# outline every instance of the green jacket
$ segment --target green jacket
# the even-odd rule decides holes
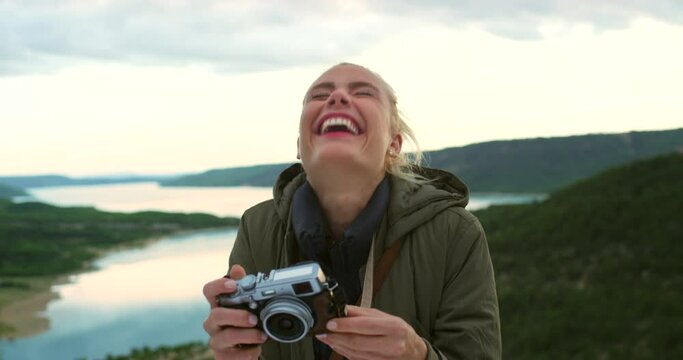
[[[374,257],[376,264],[384,250],[396,241],[402,241],[402,247],[383,285],[372,301],[373,308],[404,318],[427,343],[429,350],[427,359],[501,359],[501,343],[499,316],[493,269],[484,232],[478,220],[464,208],[468,201],[468,189],[456,176],[443,171],[423,167],[421,175],[433,181],[426,185],[418,185],[390,176],[390,197],[388,209],[377,233]],[[305,180],[305,174],[298,163],[284,171],[280,176],[274,188],[274,198],[254,206],[243,214],[237,238],[230,256],[230,266],[241,263],[248,273],[263,272],[287,266],[301,260],[292,229],[290,208],[293,194]],[[295,344],[283,344],[271,340],[261,346],[264,359],[306,360],[314,358],[311,336]]]

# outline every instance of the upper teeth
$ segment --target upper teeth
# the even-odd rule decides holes
[[[357,126],[350,120],[346,118],[331,118],[324,121],[321,127],[321,134],[325,133],[329,127],[334,126],[344,126],[348,130],[355,135],[359,135],[359,130]]]

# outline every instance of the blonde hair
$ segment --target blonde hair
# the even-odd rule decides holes
[[[363,66],[351,63],[343,62],[332,67],[347,65],[356,66],[364,69],[372,74],[379,80],[381,85],[388,96],[390,128],[391,134],[400,134],[403,140],[406,140],[413,144],[415,151],[410,154],[404,152],[400,152],[396,155],[386,157],[385,166],[385,171],[393,176],[415,183],[423,183],[428,180],[418,173],[422,163],[423,155],[414,132],[405,120],[403,115],[398,108],[398,103],[396,94],[393,88],[377,73]]]

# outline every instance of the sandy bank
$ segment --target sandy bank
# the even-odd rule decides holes
[[[13,330],[0,334],[0,338],[5,339],[13,339],[37,335],[49,329],[49,320],[43,316],[49,302],[58,297],[52,290],[52,286],[66,283],[68,279],[65,275],[61,277],[45,277],[26,279],[20,280],[29,284],[31,288],[26,290],[18,289],[3,290],[2,303],[0,310],[0,321],[6,325],[10,326]]]

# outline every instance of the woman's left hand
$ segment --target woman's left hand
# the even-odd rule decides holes
[[[381,359],[411,359],[422,360],[426,358],[427,352],[427,347],[424,341],[414,330],[410,325],[400,318],[372,308],[364,308],[347,305],[347,317],[330,320],[327,324],[328,333],[316,336],[321,341],[329,346],[338,353],[350,360]]]

